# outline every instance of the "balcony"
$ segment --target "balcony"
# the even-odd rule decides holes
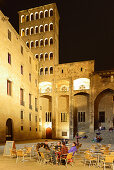
[[[33,105],[29,104],[29,109],[33,110],[32,109],[32,106]]]

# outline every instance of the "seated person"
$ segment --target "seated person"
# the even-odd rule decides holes
[[[101,136],[97,136],[96,138],[97,142],[101,142],[102,138]]]
[[[59,141],[55,147],[56,152],[57,151],[60,151],[61,149],[61,142]]]
[[[44,143],[44,148],[50,150],[48,143],[48,141],[46,139]]]
[[[77,150],[76,145],[76,143],[74,141],[70,150],[68,150],[68,153],[71,153],[72,152],[74,156],[74,154]]]
[[[61,154],[61,155],[69,153],[68,152],[68,148],[65,144],[65,142],[62,143],[61,152],[60,150]]]

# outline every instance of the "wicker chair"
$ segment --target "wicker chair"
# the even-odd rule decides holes
[[[25,156],[27,156],[26,152],[25,154],[24,151],[20,149],[21,150],[17,150],[17,155],[16,164],[19,160],[19,158],[22,158],[21,162],[22,160],[24,163],[25,158],[24,160]]]
[[[105,170],[105,166],[106,168],[107,166],[110,167],[112,166],[113,170],[114,170],[114,162],[113,164],[114,160],[114,155],[106,155],[104,160],[102,160],[103,164],[103,166],[104,170]]]

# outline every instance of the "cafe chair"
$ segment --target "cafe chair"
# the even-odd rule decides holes
[[[105,167],[108,167],[106,166],[111,167],[112,167],[113,170],[114,170],[114,155],[106,155],[104,159],[103,161],[102,159],[103,165],[103,169],[105,170]]]
[[[96,165],[97,163],[97,158],[93,156],[92,155],[91,153],[87,152],[84,154],[84,165],[88,165],[87,164],[89,165],[89,169],[91,165]]]
[[[16,149],[12,148],[11,150],[10,148],[10,155],[12,158],[17,157],[17,154]]]
[[[17,153],[16,164],[19,160],[19,158],[23,158],[20,160],[24,162],[25,158],[25,156],[28,154],[24,153],[24,151],[20,149],[21,150],[17,150]]]
[[[50,163],[51,163],[51,156],[50,155],[46,153],[40,152],[41,158],[41,163],[45,164]]]

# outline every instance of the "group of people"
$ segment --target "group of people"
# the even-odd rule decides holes
[[[68,150],[68,146],[67,148],[66,144],[64,140],[61,144],[61,141],[58,141],[57,145],[54,146],[54,148],[48,145],[48,141],[46,140],[45,142],[40,144],[38,143],[36,147],[36,149],[40,154],[41,152],[45,154],[45,158],[48,159],[51,157],[53,161],[54,165],[55,164],[58,162],[59,164],[60,158],[62,155],[63,157],[67,155],[67,153],[71,153],[72,152],[74,156],[74,153],[77,151],[76,144],[75,142],[72,143],[72,147]]]

